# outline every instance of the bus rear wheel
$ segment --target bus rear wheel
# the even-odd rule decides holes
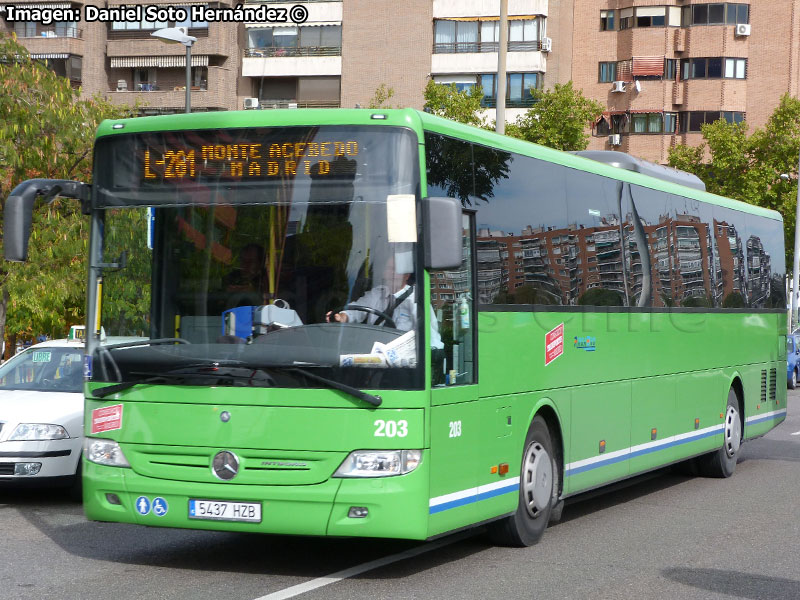
[[[734,472],[738,457],[742,439],[742,423],[739,408],[739,401],[735,390],[732,387],[729,391],[723,426],[724,439],[722,447],[715,451],[698,459],[698,469],[701,475],[708,477],[725,478],[730,477]]]
[[[500,545],[520,547],[532,546],[540,540],[548,524],[553,506],[557,504],[559,468],[549,429],[544,419],[537,415],[534,419],[525,440],[520,473],[520,483],[518,507],[514,514],[490,525],[489,534],[493,542]]]

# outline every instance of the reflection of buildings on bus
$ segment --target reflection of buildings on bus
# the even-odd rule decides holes
[[[600,290],[608,290],[604,303],[637,305],[645,280],[642,261],[630,213],[621,227],[615,215],[604,216],[597,227],[582,227],[572,224],[559,229],[527,226],[518,234],[483,228],[477,232],[479,303],[583,304],[587,291],[598,289],[592,296],[592,303],[597,303]],[[751,236],[744,246],[734,226],[715,220],[713,229],[696,215],[677,213],[659,216],[657,224],[642,222],[650,263],[651,306],[721,306],[728,298],[729,306],[737,304],[736,294],[742,295],[741,301],[754,305],[764,304],[769,297],[771,277],[770,258],[758,236]]]
[[[718,294],[722,296],[723,302],[728,298],[741,297],[744,301],[745,289],[745,272],[744,249],[741,238],[735,226],[724,221],[714,220],[714,225],[720,280]]]
[[[770,257],[764,250],[761,240],[755,236],[750,236],[746,244],[747,268],[747,291],[749,300],[752,305],[763,305],[770,293],[770,282],[771,276]]]

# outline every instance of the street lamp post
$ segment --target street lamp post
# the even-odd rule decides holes
[[[183,44],[186,48],[186,72],[185,99],[185,113],[191,113],[191,48],[193,43],[197,41],[197,37],[189,36],[184,28],[176,27],[166,28],[155,31],[151,35],[166,43],[178,43]]]

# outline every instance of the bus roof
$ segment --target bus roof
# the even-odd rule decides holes
[[[783,220],[779,212],[713,194],[668,180],[656,178],[645,173],[621,168],[574,154],[557,150],[439,117],[414,109],[334,109],[282,109],[210,112],[153,116],[102,121],[97,131],[97,138],[134,133],[201,129],[236,128],[280,126],[351,125],[371,125],[408,127],[420,134],[425,130],[443,134],[511,152],[517,153],[618,180],[698,200],[707,203],[776,220]]]

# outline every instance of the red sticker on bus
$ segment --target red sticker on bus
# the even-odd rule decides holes
[[[123,404],[116,405],[95,409],[92,412],[91,432],[92,434],[121,429],[122,425],[122,420]]]
[[[554,360],[563,354],[564,341],[564,323],[562,323],[546,334],[545,347],[545,366],[549,365]]]

